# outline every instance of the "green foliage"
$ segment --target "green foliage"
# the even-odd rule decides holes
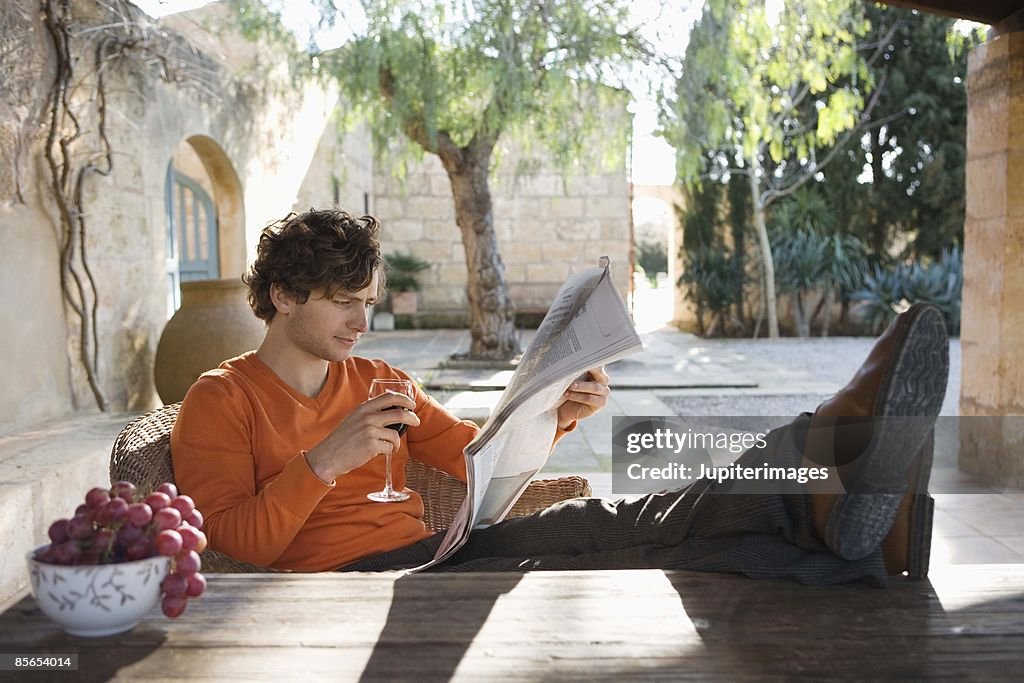
[[[687,196],[686,209],[678,205],[674,207],[678,220],[683,224],[683,243],[680,249],[683,265],[683,271],[676,284],[687,289],[685,297],[696,304],[701,332],[704,333],[704,312],[712,313],[712,326],[717,320],[723,320],[734,305],[739,306],[743,296],[746,277],[743,268],[743,261],[736,251],[725,246],[725,225],[720,204],[724,197],[725,186],[716,182],[706,182],[692,189]]]
[[[708,247],[717,242],[721,220],[720,216],[722,196],[721,185],[713,181],[696,186],[689,194],[685,208],[677,204],[674,208],[677,219],[683,226],[683,240],[682,249],[688,252],[693,252],[703,247]]]
[[[940,259],[925,265],[918,261],[899,263],[889,270],[876,265],[873,273],[865,277],[863,288],[851,294],[851,300],[858,302],[866,320],[874,330],[879,330],[890,322],[903,307],[919,302],[933,303],[942,311],[951,334],[959,334],[961,314],[962,264],[962,254],[958,246],[943,251]]]
[[[776,280],[781,290],[795,294],[797,326],[801,336],[810,335],[810,316],[803,308],[806,295],[813,289],[822,288],[830,302],[824,306],[823,329],[827,331],[827,324],[831,315],[830,296],[837,292],[843,297],[862,286],[867,261],[863,244],[855,237],[835,232],[837,217],[827,200],[820,192],[804,187],[774,207],[770,232],[776,267]]]
[[[387,285],[390,290],[398,292],[405,291],[419,291],[422,287],[416,274],[430,267],[430,263],[421,259],[409,253],[397,253],[385,255]]]
[[[888,263],[893,243],[908,246],[898,258],[938,258],[946,247],[963,243],[966,110],[966,48],[979,42],[977,35],[964,36],[953,29],[953,19],[880,5],[865,8],[872,27],[866,41],[881,44],[882,55],[871,68],[875,80],[883,84],[872,118],[886,124],[871,128],[859,144],[853,145],[824,172],[826,193],[843,218],[841,231],[858,236],[866,244],[874,260]]]
[[[778,336],[773,250],[764,223],[766,207],[817,176],[864,121],[862,113],[874,83],[857,41],[869,30],[860,0],[792,0],[774,5],[779,13],[770,16],[764,0],[708,0],[703,16],[693,28],[675,91],[661,100],[661,133],[677,150],[677,177],[690,186],[706,178],[726,180],[738,173],[746,176],[750,185],[754,222],[760,244],[769,336]]]
[[[656,285],[656,274],[659,272],[667,272],[668,268],[668,261],[667,252],[664,244],[660,242],[650,241],[639,242],[635,247],[635,256],[637,265],[642,269],[653,287]]]
[[[802,292],[818,285],[823,278],[825,271],[825,241],[816,233],[799,229],[791,234],[779,235],[773,240],[772,245],[777,267],[776,280],[782,292]]]
[[[739,275],[734,266],[732,257],[728,250],[708,247],[701,247],[692,252],[687,252],[684,258],[684,271],[677,284],[689,286],[687,298],[712,313],[723,314],[729,310],[733,303]]]
[[[783,291],[801,291],[824,285],[830,286],[843,295],[861,288],[863,275],[867,268],[866,253],[862,242],[853,236],[836,233],[837,216],[824,195],[809,188],[802,188],[776,206],[773,212],[770,231],[773,250],[776,260],[776,279]]]
[[[835,143],[841,134],[857,125],[860,113],[874,80],[857,48],[857,39],[868,30],[860,1],[792,0],[785,2],[773,23],[760,0],[709,0],[702,19],[694,26],[686,52],[684,68],[673,96],[663,99],[661,121],[665,138],[678,149],[678,177],[692,183],[703,174],[720,175],[724,169],[787,164],[791,169],[814,163],[813,150]]]

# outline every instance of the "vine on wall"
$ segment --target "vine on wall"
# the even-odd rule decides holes
[[[86,27],[75,22],[72,0],[41,0],[43,21],[56,53],[55,77],[49,94],[45,154],[49,175],[49,188],[59,213],[60,278],[63,298],[77,320],[78,356],[99,409],[107,412],[110,405],[100,385],[98,320],[99,292],[87,252],[89,221],[82,197],[87,180],[95,176],[109,176],[114,168],[114,155],[129,150],[113,150],[108,133],[108,80],[117,65],[143,68],[165,82],[190,85],[208,96],[214,93],[218,74],[214,67],[181,39],[156,29],[137,9],[122,0],[95,3],[106,20]],[[79,75],[77,49],[83,54],[86,73]],[[98,148],[82,149],[86,140],[98,142]]]

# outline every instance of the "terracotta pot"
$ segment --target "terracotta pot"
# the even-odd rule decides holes
[[[259,347],[266,330],[265,324],[254,315],[246,300],[247,287],[238,279],[223,279],[187,282],[181,284],[182,304],[166,325],[160,338],[156,352],[154,370],[155,383],[158,393],[166,405],[181,400],[193,382],[205,371],[216,367],[223,361]]]
[[[391,308],[394,315],[411,315],[417,313],[418,305],[417,307],[418,299],[416,291],[398,291],[390,293],[391,301]]]

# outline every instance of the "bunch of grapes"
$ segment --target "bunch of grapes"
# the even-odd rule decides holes
[[[201,596],[206,586],[206,579],[199,571],[201,567],[200,553],[207,547],[207,538],[202,531],[203,517],[189,496],[179,494],[175,484],[165,482],[142,500],[136,501],[136,486],[123,480],[109,489],[93,488],[86,495],[84,504],[78,506],[72,518],[56,520],[49,529],[50,544],[37,551],[36,559],[43,562],[65,565],[105,564],[139,560],[158,555],[172,557],[172,567],[160,586],[163,594],[162,608],[165,615],[172,618],[180,616],[186,610],[187,598]]]

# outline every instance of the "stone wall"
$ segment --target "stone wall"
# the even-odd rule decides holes
[[[568,273],[596,264],[600,256],[610,256],[615,280],[624,296],[628,289],[631,214],[625,165],[563,180],[561,174],[544,167],[530,175],[516,175],[516,161],[511,155],[502,162],[491,181],[495,227],[512,298],[519,312],[545,312]],[[466,263],[449,180],[438,158],[428,154],[422,163],[413,167],[403,180],[379,171],[376,176],[373,209],[382,222],[385,253],[408,252],[432,264],[421,276],[420,313],[449,324],[466,320]]]

